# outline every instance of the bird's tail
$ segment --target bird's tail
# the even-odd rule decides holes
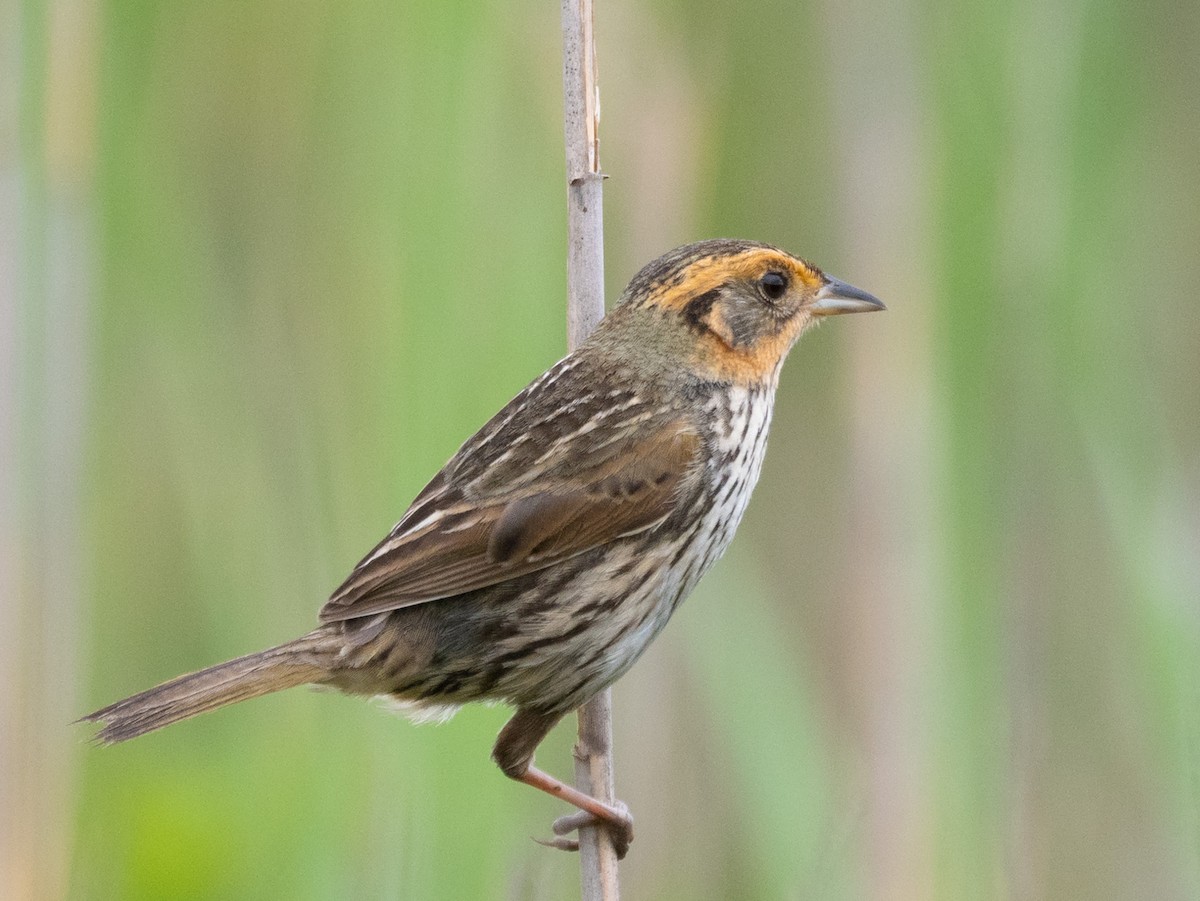
[[[336,649],[327,630],[319,630],[290,642],[179,677],[95,711],[79,720],[104,723],[95,739],[106,744],[124,741],[221,707],[303,684],[323,682],[330,675]]]

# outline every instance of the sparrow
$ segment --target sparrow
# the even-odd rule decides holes
[[[611,684],[632,666],[732,540],[760,474],[781,366],[801,334],[828,316],[885,309],[880,300],[775,247],[746,240],[718,239],[680,246],[642,268],[588,340],[526,387],[471,437],[420,492],[395,527],[359,562],[320,610],[317,628],[289,642],[177,678],[98,710],[82,719],[102,723],[97,740],[117,743],[229,704],[304,684],[334,687],[352,695],[383,695],[425,715],[439,715],[471,701],[503,702],[516,709],[496,740],[491,756],[504,774],[567,801],[610,829],[621,857],[632,838],[632,819],[624,805],[603,803],[534,767],[534,750],[559,720]]]

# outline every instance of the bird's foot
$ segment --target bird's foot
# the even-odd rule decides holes
[[[618,860],[623,859],[626,855],[633,838],[633,819],[627,807],[623,802],[618,801],[612,806],[605,805],[608,809],[603,817],[584,809],[558,818],[551,826],[556,838],[536,841],[541,845],[566,851],[579,851],[579,839],[566,837],[581,828],[592,826],[601,826],[607,829]]]
[[[578,841],[564,837],[581,827],[600,825],[607,827],[619,860],[624,857],[633,838],[633,819],[626,805],[620,801],[610,804],[601,801],[562,782],[530,765],[517,779],[579,807],[579,812],[562,817],[555,821],[552,828],[557,838],[538,842],[547,846],[569,851],[578,850]]]

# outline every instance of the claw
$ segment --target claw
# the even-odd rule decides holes
[[[552,839],[541,839],[530,837],[538,844],[546,847],[569,852],[576,852],[580,849],[578,840],[559,837]]]

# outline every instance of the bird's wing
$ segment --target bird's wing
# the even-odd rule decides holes
[[[321,621],[330,622],[359,617],[453,596],[520,576],[661,523],[674,510],[686,480],[695,475],[701,440],[683,420],[674,419],[656,424],[644,423],[605,443],[586,433],[552,450],[557,464],[540,467],[540,479],[516,482],[522,486],[504,495],[494,468],[478,481],[492,486],[484,493],[455,485],[452,461],[424,490],[392,533],[359,564],[320,611]]]

